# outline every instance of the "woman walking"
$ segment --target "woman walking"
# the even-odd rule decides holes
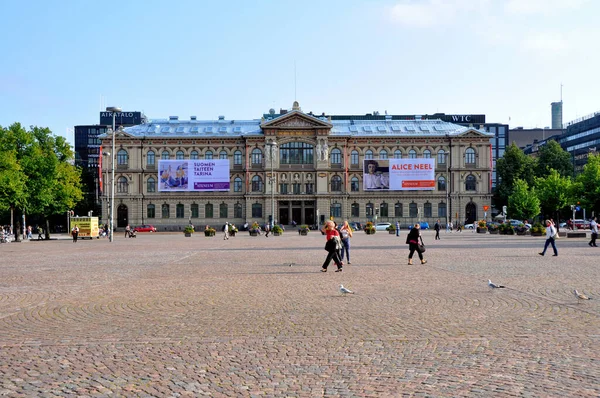
[[[555,237],[554,237],[557,233],[556,229],[551,220],[547,220],[545,221],[546,225],[546,240],[543,252],[540,252],[539,255],[544,256],[547,249],[549,245],[553,245],[552,246],[554,252],[554,256],[558,256],[557,247],[556,249],[555,241]]]
[[[421,260],[421,264],[425,264],[428,262],[423,257],[422,251],[419,247],[419,239],[422,245],[423,243],[422,238],[420,232],[420,226],[417,222],[410,231],[407,236],[406,242],[409,246],[409,250],[408,265],[413,265],[412,258],[415,251],[417,252],[420,260]]]
[[[340,229],[341,241],[342,245],[340,258],[343,262],[344,258],[344,254],[346,254],[347,264],[351,264],[349,251],[350,245],[350,238],[352,238],[352,228],[349,226],[348,221],[345,221]]]
[[[326,234],[326,242],[325,249],[328,253],[327,257],[322,267],[321,272],[327,272],[327,268],[332,259],[333,259],[336,264],[338,268],[335,272],[342,272],[343,263],[340,259],[338,253],[340,249],[341,244],[339,232],[335,228],[334,222],[329,220],[325,224],[321,231]]]

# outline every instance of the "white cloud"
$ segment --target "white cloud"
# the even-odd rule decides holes
[[[439,24],[450,24],[455,23],[457,18],[473,14],[479,14],[488,7],[490,0],[402,0],[390,8],[390,16],[394,21],[406,26],[427,27]]]
[[[506,12],[513,14],[555,14],[570,9],[578,9],[589,0],[507,0],[505,7]]]
[[[569,48],[569,42],[562,34],[551,32],[536,32],[525,38],[521,41],[521,46],[523,50],[541,52],[551,56],[553,53],[564,52]]]

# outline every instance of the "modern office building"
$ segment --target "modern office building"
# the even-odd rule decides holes
[[[366,115],[362,117],[313,115],[302,112],[296,101],[292,110],[278,114],[273,110],[258,120],[228,120],[222,116],[215,120],[180,120],[175,116],[165,120],[153,120],[118,131],[115,137],[116,152],[115,195],[116,225],[121,228],[129,224],[153,224],[160,230],[179,229],[190,222],[196,225],[221,225],[228,221],[239,225],[256,221],[262,224],[273,219],[280,223],[316,224],[326,219],[361,221],[400,221],[403,226],[418,221],[434,222],[447,216],[454,222],[470,222],[483,218],[490,208],[491,200],[492,159],[490,141],[494,136],[489,132],[432,118],[395,119],[390,115]],[[212,160],[229,160],[228,190],[222,191],[166,191],[162,188],[168,179],[159,168],[159,161]],[[433,161],[433,190],[371,189],[365,187],[365,161],[375,160],[382,164],[393,164],[392,159],[422,159]],[[108,214],[109,197],[107,188],[102,197],[103,214]],[[103,162],[104,181],[109,184],[110,164],[108,160]],[[103,148],[111,146],[112,135],[101,136]]]
[[[559,142],[562,148],[571,154],[574,161],[574,174],[581,172],[586,163],[590,153],[596,153],[600,148],[600,112],[596,112],[570,122],[565,125],[565,132],[560,138]]]
[[[562,129],[563,123],[563,105],[562,101],[558,102],[552,102],[551,105],[551,125],[552,129]]]

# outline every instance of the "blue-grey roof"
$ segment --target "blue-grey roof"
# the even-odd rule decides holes
[[[493,133],[471,127],[467,127],[440,120],[337,120],[331,121],[323,118],[324,122],[331,124],[330,136],[372,137],[377,136],[417,137],[456,136],[470,130],[474,130],[485,136],[494,137]],[[135,126],[124,128],[124,132],[132,136],[149,138],[154,137],[170,138],[179,137],[185,138],[198,137],[227,137],[260,136],[264,134],[260,125],[265,122],[257,119],[251,120],[227,120],[220,118],[216,120],[181,120],[173,118],[171,119],[158,119],[150,120],[146,123]],[[279,119],[284,119],[290,115],[286,114],[274,119],[268,123]]]

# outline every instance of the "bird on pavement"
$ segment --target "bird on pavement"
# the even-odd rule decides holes
[[[576,288],[573,292],[578,299],[581,300],[590,300],[591,298],[582,293],[579,293]]]
[[[341,284],[340,285],[339,289],[341,294],[354,294],[354,292],[346,288]]]
[[[491,288],[505,288],[505,286],[503,285],[501,285],[494,283],[490,280],[488,280],[488,286]]]

